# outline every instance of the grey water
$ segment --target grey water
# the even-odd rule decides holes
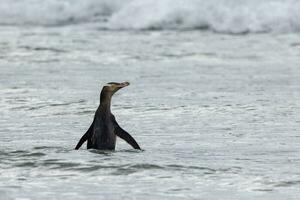
[[[54,26],[26,25],[2,25],[0,33],[0,199],[142,199],[272,199],[300,199],[300,51],[299,32],[274,32],[242,34],[217,33],[210,30],[195,29],[187,30],[172,29],[160,30],[144,30],[128,29],[124,30],[102,29],[97,22]],[[78,151],[74,150],[75,145],[88,128],[99,103],[99,95],[103,84],[112,81],[130,81],[130,86],[121,90],[113,97],[112,110],[119,124],[137,140],[143,151],[134,150],[125,142],[118,138],[116,151],[87,150],[85,145]]]

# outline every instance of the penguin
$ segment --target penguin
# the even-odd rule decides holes
[[[86,140],[87,142],[87,149],[111,150],[115,150],[116,142],[116,135],[122,139],[123,139],[135,149],[141,149],[137,142],[135,140],[130,134],[120,127],[111,111],[111,100],[113,95],[120,89],[125,87],[129,85],[129,82],[118,83],[114,82],[108,82],[102,89],[100,96],[100,104],[97,109],[95,113],[93,121],[89,128],[86,132],[81,138],[75,148],[75,151],[79,149]]]

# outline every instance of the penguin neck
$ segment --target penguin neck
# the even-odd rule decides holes
[[[100,97],[100,108],[103,112],[110,113],[111,113],[111,104],[112,94],[108,93],[104,91],[102,91]]]

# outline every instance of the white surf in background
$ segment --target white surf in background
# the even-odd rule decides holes
[[[47,199],[80,200],[158,199],[175,200],[206,199],[239,200],[300,200],[300,67],[300,44],[299,40],[300,20],[300,0],[98,0],[0,0],[0,200],[23,199],[34,200]],[[90,125],[99,102],[99,96],[103,85],[113,81],[118,82],[129,81],[131,86],[113,95],[112,112],[120,125],[134,137],[144,151],[135,151],[122,139],[117,140],[116,152],[88,151],[85,143],[79,151],[75,151],[74,147]]]
[[[182,30],[199,29],[210,30],[220,33],[232,33],[236,34],[243,33],[278,32],[298,32],[300,29],[300,1],[294,0],[213,0],[208,1],[204,0],[162,0],[158,1],[150,0],[67,0],[63,1],[59,0],[0,0],[0,25],[51,26],[62,26],[74,24],[91,23],[99,24],[99,29],[118,30],[155,30],[174,29]]]

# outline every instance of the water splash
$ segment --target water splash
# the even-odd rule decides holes
[[[245,33],[274,32],[298,32],[300,29],[300,13],[298,12],[300,8],[300,2],[293,0],[265,0],[267,1],[249,0],[244,1],[236,0],[214,0],[210,1],[198,0],[189,0],[191,1],[177,0],[176,2],[169,0],[156,1],[150,0],[138,1],[140,0],[126,0],[122,1],[118,0],[93,0],[81,1],[77,0],[73,1],[67,0],[62,1],[56,0],[39,1],[35,0],[7,1],[1,0],[0,9],[0,24],[5,25],[27,25],[50,26],[62,26],[81,23],[95,23],[98,28],[108,30],[163,30],[167,29],[184,30],[204,29],[220,33],[239,34]]]

